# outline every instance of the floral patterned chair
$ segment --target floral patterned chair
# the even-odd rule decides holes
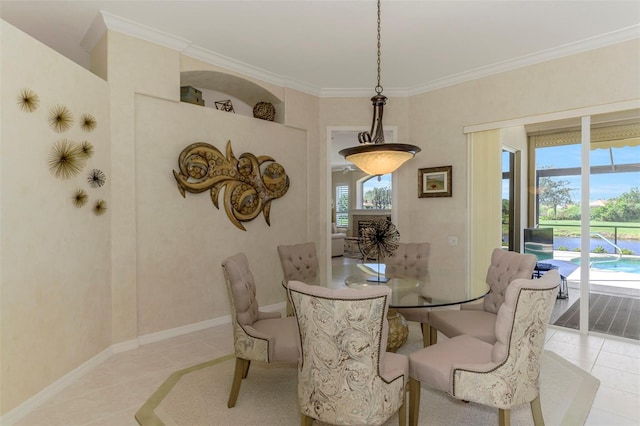
[[[535,425],[544,425],[539,394],[540,359],[544,345],[545,335],[560,283],[560,275],[556,270],[547,272],[541,279],[517,279],[510,284],[497,315],[495,326],[496,342],[492,345],[483,340],[466,335],[460,335],[410,354],[410,380],[409,425],[416,425],[418,421],[421,383],[433,388],[447,392],[455,398],[499,408],[499,424],[509,426],[510,408],[525,403],[530,403]]]
[[[400,426],[406,425],[405,397],[408,374],[408,361],[405,355],[385,352],[388,333],[387,313],[390,294],[390,289],[385,286],[374,286],[362,290],[348,289],[334,290],[319,286],[312,286],[296,281],[289,281],[289,291],[299,331],[300,358],[298,376],[298,401],[303,425],[311,425],[314,419],[334,425],[381,425],[398,411]]]
[[[492,253],[490,265],[487,272],[486,281],[490,288],[489,294],[479,303],[462,304],[459,310],[441,310],[429,312],[428,316],[429,328],[429,344],[437,343],[437,332],[439,331],[447,337],[454,337],[458,335],[465,334],[481,339],[492,345],[496,340],[494,329],[497,313],[504,300],[507,288],[514,280],[520,278],[531,279],[538,259],[533,255],[507,251],[497,248]]]
[[[247,377],[251,361],[260,361],[268,363],[284,362],[289,363],[297,363],[298,357],[298,339],[295,319],[291,317],[281,318],[280,312],[260,312],[256,296],[256,285],[245,254],[239,253],[224,260],[222,264],[231,307],[231,313],[234,341],[234,349],[236,360],[233,382],[228,402],[229,409],[235,406],[242,379]]]

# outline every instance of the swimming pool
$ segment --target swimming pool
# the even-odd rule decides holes
[[[614,256],[601,256],[595,257],[591,256],[590,259],[592,269],[597,269],[615,272],[622,272],[636,274],[640,274],[640,257],[623,257],[619,260]],[[571,259],[571,262],[580,265],[580,258]]]

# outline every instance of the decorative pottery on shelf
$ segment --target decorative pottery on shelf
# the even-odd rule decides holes
[[[269,121],[274,121],[275,117],[275,112],[276,114],[275,108],[272,103],[266,102],[258,102],[253,109],[253,117]]]

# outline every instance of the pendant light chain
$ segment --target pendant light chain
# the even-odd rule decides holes
[[[373,114],[371,130],[358,133],[359,146],[339,150],[339,154],[349,161],[353,163],[362,171],[370,175],[379,176],[392,173],[408,160],[414,157],[421,149],[414,145],[399,143],[385,143],[382,119],[384,106],[387,100],[386,96],[382,95],[383,88],[381,84],[381,0],[377,0],[377,84],[375,88],[376,95],[371,98],[373,109]]]
[[[375,92],[379,95],[383,92],[383,88],[380,83],[381,77],[381,6],[381,0],[378,0],[377,5],[377,85],[375,88]]]

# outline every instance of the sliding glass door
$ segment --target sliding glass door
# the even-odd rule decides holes
[[[609,334],[640,340],[640,246],[640,189],[640,124],[636,122],[610,123],[602,117],[582,117],[580,126],[530,135],[531,153],[535,159],[534,194],[531,205],[535,206],[531,227],[539,229],[553,229],[553,256],[547,262],[558,268],[567,284],[567,298],[556,303],[552,323],[560,326]]]

